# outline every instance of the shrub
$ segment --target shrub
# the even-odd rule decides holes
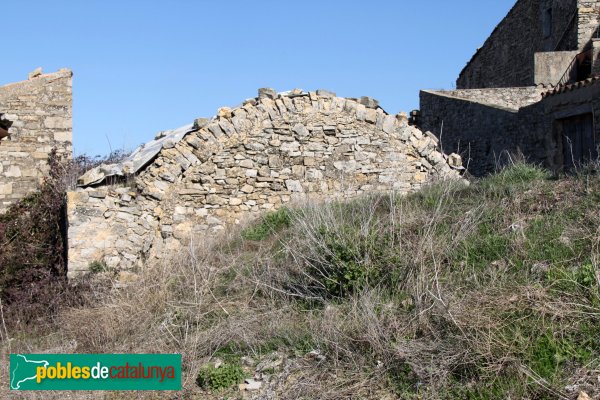
[[[393,223],[389,218],[389,212],[394,206],[394,198],[387,196],[375,196],[346,203],[333,203],[316,207],[305,207],[294,215],[294,222],[285,236],[281,238],[288,258],[282,261],[288,265],[294,265],[298,268],[287,268],[290,274],[283,277],[285,281],[280,283],[289,291],[296,293],[302,298],[315,300],[320,299],[344,298],[359,292],[367,287],[374,287],[382,284],[387,287],[394,285],[394,279],[405,274],[404,264],[402,255],[395,246],[398,242],[398,236]]]
[[[270,236],[270,235],[290,226],[292,217],[289,210],[285,208],[282,208],[274,212],[269,213],[260,218],[259,222],[244,230],[241,235],[244,239],[254,241],[261,241]]]
[[[27,323],[42,317],[52,316],[64,303],[77,300],[66,278],[66,246],[65,195],[67,182],[64,178],[69,166],[53,150],[48,157],[49,173],[38,192],[31,194],[9,208],[5,214],[0,215],[0,298],[6,307],[7,319],[8,324],[20,322]]]
[[[212,363],[201,367],[197,377],[197,384],[205,390],[216,391],[227,389],[235,385],[240,383],[244,380],[245,374],[241,366],[236,363],[225,363],[216,368]]]
[[[100,273],[105,271],[107,270],[107,266],[105,262],[104,261],[94,260],[96,261],[92,261],[89,265],[89,271],[94,274]]]
[[[371,282],[377,282],[383,272],[381,266],[378,262],[381,255],[375,250],[384,248],[378,239],[382,239],[375,232],[371,232],[363,236],[353,227],[349,226],[341,231],[333,231],[325,227],[318,230],[318,240],[322,241],[323,249],[321,262],[317,261],[311,265],[309,272],[324,288],[328,296],[335,297],[343,297],[359,291]]]

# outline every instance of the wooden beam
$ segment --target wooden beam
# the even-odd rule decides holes
[[[9,136],[9,132],[5,129],[1,127],[0,128],[0,139],[4,138],[5,137]]]

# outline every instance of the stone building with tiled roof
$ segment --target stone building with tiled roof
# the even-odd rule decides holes
[[[598,156],[597,145],[600,138],[600,98],[596,95],[597,77],[600,73],[600,46],[599,31],[600,1],[578,0],[518,0],[513,7],[461,72],[457,80],[457,90],[443,91],[423,90],[420,95],[421,107],[417,122],[421,128],[432,132],[441,138],[444,150],[459,152],[464,156],[472,173],[482,175],[505,163],[514,153],[522,153],[532,162],[538,162],[556,170],[571,169]]]

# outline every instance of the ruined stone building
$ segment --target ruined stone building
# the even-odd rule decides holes
[[[409,125],[405,114],[389,115],[371,98],[351,99],[338,97],[328,91],[306,92],[299,90],[281,93],[266,89],[259,91],[259,96],[248,100],[235,109],[221,108],[213,119],[198,119],[194,123],[176,130],[159,133],[154,140],[139,148],[121,164],[99,166],[81,177],[79,189],[68,194],[69,275],[87,272],[91,261],[105,262],[109,267],[134,268],[149,260],[179,253],[194,236],[202,237],[284,205],[309,199],[343,199],[374,191],[412,192],[435,179],[459,177],[460,162],[456,156],[447,157],[439,151],[437,138]]]
[[[72,154],[72,73],[69,69],[50,74],[41,74],[40,70],[30,75],[29,80],[0,87],[0,212],[5,211],[9,205],[38,189],[39,184],[47,173],[47,158],[52,149],[56,148],[58,153],[70,158]]]
[[[600,133],[600,81],[596,78],[600,72],[600,50],[599,29],[600,1],[578,0],[518,0],[514,6],[464,68],[457,79],[457,89],[444,91],[422,90],[420,96],[420,113],[416,121],[423,130],[431,131],[441,139],[443,150],[461,153],[471,173],[480,175],[493,171],[509,154],[522,153],[532,162],[537,162],[556,170],[570,169],[586,161],[598,157],[597,146]]]

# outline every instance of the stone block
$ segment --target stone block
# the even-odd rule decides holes
[[[227,204],[227,199],[218,195],[215,194],[211,194],[206,196],[206,203],[210,205],[223,205]]]
[[[196,118],[194,121],[193,125],[193,129],[196,130],[198,130],[206,126],[207,126],[210,121],[209,119],[205,118]]]
[[[96,190],[92,191],[88,191],[87,193],[90,198],[104,199],[107,195],[107,192],[104,190]]]
[[[394,131],[396,119],[394,116],[390,115],[386,115],[383,120],[383,124],[382,127],[383,131],[389,134],[393,133]]]
[[[222,107],[218,109],[217,114],[218,117],[223,118],[231,119],[233,115],[232,116],[232,112],[231,108],[227,107]]]
[[[71,120],[67,118],[63,117],[46,117],[44,120],[44,126],[49,129],[66,129],[70,130],[71,128]]]
[[[364,96],[360,98],[360,104],[364,105],[366,108],[377,109],[375,108],[379,107],[379,101],[367,96]]]
[[[243,168],[247,168],[249,169],[254,167],[254,163],[252,160],[248,159],[245,159],[240,161],[239,166]]]
[[[320,97],[331,98],[332,98],[336,97],[336,93],[335,93],[331,91],[322,89],[318,89],[316,92],[316,95]]]
[[[250,194],[250,193],[254,192],[254,187],[250,185],[246,184],[240,190],[244,193]]]
[[[367,109],[365,115],[365,121],[366,121],[370,123],[376,123],[377,119],[377,113],[375,109]]]
[[[303,178],[305,173],[306,168],[304,166],[298,165],[293,165],[292,168],[292,173],[295,177],[299,178]]]
[[[54,140],[60,142],[72,142],[72,132],[70,131],[55,131],[53,135]]]
[[[293,192],[303,193],[304,191],[303,187],[300,181],[296,180],[286,180],[285,184],[288,191]]]
[[[315,166],[317,163],[316,159],[313,157],[307,157],[305,156],[303,160],[304,165],[307,166]]]
[[[9,165],[4,172],[3,175],[8,178],[17,178],[22,176],[21,170],[19,166],[15,165]]]
[[[13,184],[11,183],[0,183],[0,195],[11,195],[13,192]]]
[[[296,124],[293,129],[293,130],[300,138],[304,138],[308,136],[310,134],[307,128],[302,124]]]
[[[258,96],[259,100],[262,99],[276,99],[277,97],[277,93],[274,89],[270,88],[262,88],[258,89]]]
[[[43,73],[43,71],[41,67],[38,67],[33,71],[28,74],[28,80],[32,80],[42,75]]]

